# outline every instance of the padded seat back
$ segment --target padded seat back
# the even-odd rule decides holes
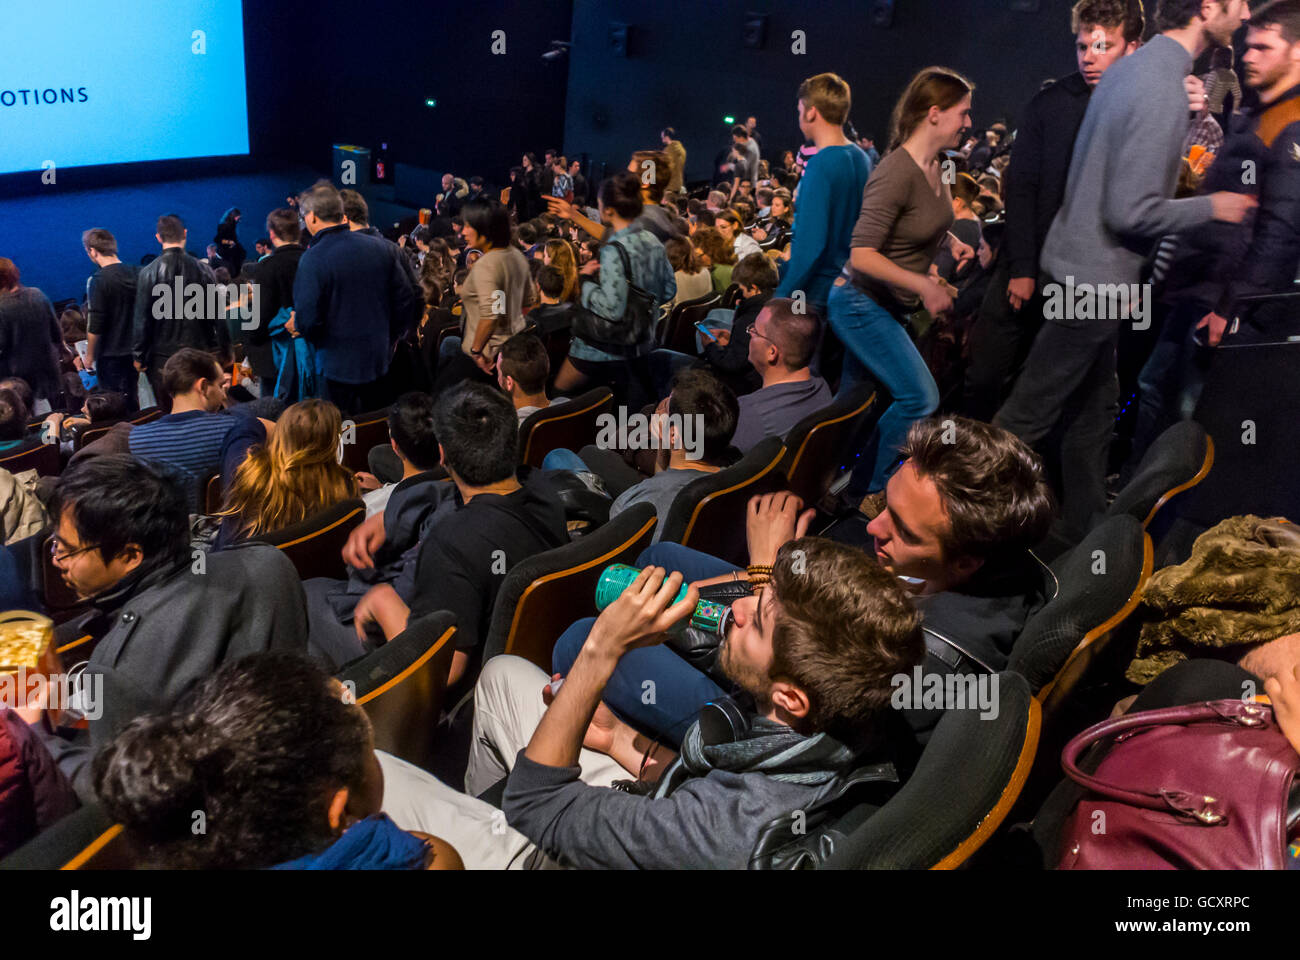
[[[561,633],[577,619],[596,615],[595,588],[601,572],[612,563],[634,563],[637,556],[650,544],[657,520],[652,503],[635,503],[599,529],[578,540],[519,562],[509,571],[496,599],[484,652],[484,660],[503,653],[524,657],[550,673],[552,648]]]
[[[328,577],[334,579],[346,579],[347,571],[341,553],[353,529],[364,521],[366,509],[363,501],[357,497],[338,503],[295,525],[249,538],[275,546],[287,555],[304,581],[316,577]]]
[[[788,432],[785,438],[786,453],[782,466],[789,489],[799,495],[806,505],[815,506],[826,496],[844,459],[852,438],[865,434],[869,421],[874,422],[880,415],[878,395],[872,385],[864,384],[835,399],[830,405],[806,417]]]
[[[357,703],[365,709],[374,728],[375,747],[431,772],[435,758],[436,737],[453,653],[456,628],[454,615],[446,611],[437,611],[413,622],[395,638],[338,673],[339,681],[351,686]]]
[[[694,356],[698,354],[695,342],[695,323],[704,320],[709,312],[721,305],[721,296],[715,292],[701,297],[678,303],[670,313],[664,325],[660,341],[665,348]]]
[[[121,826],[114,824],[98,804],[84,806],[53,824],[0,862],[0,870],[107,870],[130,869],[138,864],[127,842]]]
[[[664,521],[659,539],[694,548],[741,566],[747,563],[746,513],[749,500],[754,496],[783,489],[786,481],[779,468],[786,449],[780,438],[767,438],[754,447],[735,465],[713,474],[705,474],[689,483],[677,494]]]
[[[14,474],[34,469],[42,477],[57,477],[61,471],[60,449],[58,444],[48,444],[37,442],[31,442],[19,446],[10,451],[0,452],[0,467]]]
[[[520,463],[539,469],[546,455],[555,449],[568,449],[576,452],[586,445],[596,443],[599,418],[613,409],[613,393],[609,388],[601,386],[571,400],[536,411],[527,417],[519,427]]]
[[[388,441],[388,433],[387,422],[388,408],[384,409],[361,414],[351,418],[344,417],[346,435],[348,428],[346,424],[351,422],[352,434],[351,442],[344,443],[342,465],[355,472],[368,470],[367,456],[371,448]]]
[[[1214,445],[1205,428],[1195,421],[1188,420],[1173,425],[1158,437],[1147,451],[1132,478],[1118,494],[1107,510],[1108,517],[1126,514],[1138,519],[1145,528],[1150,526],[1158,511],[1177,495],[1201,483],[1210,472],[1214,462]]]

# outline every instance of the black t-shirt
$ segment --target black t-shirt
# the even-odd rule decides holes
[[[479,647],[487,634],[495,600],[507,572],[520,561],[568,542],[564,510],[558,498],[540,480],[508,495],[482,494],[457,507],[453,513],[436,524],[421,543],[415,575],[415,590],[409,614],[411,621],[441,609],[455,613],[458,626],[455,643],[459,650],[469,651]]]
[[[87,284],[87,296],[89,303],[88,332],[99,336],[97,356],[128,357],[132,356],[132,338],[133,314],[139,268],[133,264],[119,263],[105,266],[90,277]]]

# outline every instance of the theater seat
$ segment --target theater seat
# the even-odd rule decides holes
[[[83,806],[54,824],[0,862],[0,870],[112,870],[133,868],[136,863],[121,826],[114,824],[99,805]]]
[[[1025,789],[1017,819],[1028,819],[1060,779],[1059,754],[1066,741],[1090,723],[1103,718],[1113,702],[1131,692],[1122,674],[1129,658],[1116,651],[1123,647],[1132,650],[1136,640],[1128,619],[1137,607],[1153,569],[1153,546],[1138,520],[1127,514],[1104,520],[1081,545],[1052,564],[1060,586],[1056,597],[1030,618],[1012,650],[1007,669],[1024,674],[1042,707],[1042,750]]]
[[[881,806],[863,804],[791,845],[813,852],[794,864],[803,868],[848,869],[955,869],[967,861],[995,832],[1017,801],[1039,747],[1039,706],[1023,677],[1012,673],[996,674],[997,717],[984,718],[978,709],[950,710],[943,715],[908,781]],[[806,812],[806,822],[814,821],[818,813],[816,805]]]
[[[142,409],[134,416],[128,420],[133,424],[138,425],[154,421],[164,415],[163,410],[159,407],[155,405]]]
[[[42,477],[57,477],[61,471],[60,449],[58,444],[34,443],[16,448],[13,452],[0,453],[0,467],[14,474],[34,469]]]
[[[705,319],[710,311],[721,305],[722,297],[716,293],[711,293],[704,296],[679,303],[673,308],[663,326],[660,338],[661,345],[669,349],[694,356],[698,354],[695,341],[696,330],[694,324]]]
[[[660,540],[688,546],[741,566],[747,564],[746,509],[752,496],[784,489],[785,479],[779,468],[786,449],[780,438],[767,438],[753,448],[736,465],[712,474],[705,474],[689,483],[677,494],[663,523]]]
[[[598,421],[601,415],[611,412],[614,403],[612,390],[602,386],[564,403],[555,404],[530,414],[519,426],[520,464],[540,468],[544,457],[554,449],[580,450],[584,446],[595,443],[598,435]]]
[[[368,470],[367,457],[370,449],[377,444],[384,443],[388,440],[387,419],[389,408],[360,414],[352,418],[344,417],[345,433],[350,422],[353,430],[352,441],[343,444],[342,465],[355,472]]]
[[[414,621],[395,638],[342,670],[337,676],[351,691],[371,720],[376,748],[430,771],[434,762],[437,730],[454,649],[455,617],[449,611],[438,611]]]
[[[1036,696],[1043,700],[1070,658],[1118,625],[1136,608],[1152,569],[1152,549],[1139,521],[1125,514],[1102,521],[1078,546],[1051,565],[1059,585],[1056,596],[1028,620],[1011,653],[1007,668],[1025,676]]]
[[[1157,513],[1177,495],[1198,485],[1205,479],[1213,466],[1215,453],[1213,442],[1204,428],[1197,422],[1189,420],[1172,425],[1154,441],[1143,457],[1129,483],[1120,491],[1105,514],[1110,517],[1126,514],[1139,520],[1145,528],[1149,528]]]
[[[97,424],[74,430],[72,441],[74,452],[78,452],[89,444],[103,437],[119,423],[125,421],[114,421],[109,423]]]
[[[786,453],[781,466],[789,489],[798,494],[807,506],[817,506],[827,494],[853,438],[867,433],[881,412],[877,393],[873,385],[864,384],[838,397],[828,406],[807,416],[788,432],[785,438]]]
[[[636,503],[594,532],[571,543],[520,561],[509,572],[497,596],[484,650],[484,661],[501,653],[524,657],[550,673],[552,648],[561,633],[577,619],[596,615],[595,588],[601,572],[611,563],[631,563],[650,544],[657,520],[652,503]]]
[[[347,572],[341,553],[351,532],[365,519],[365,505],[361,499],[353,498],[341,502],[295,525],[251,538],[277,547],[290,558],[303,581],[318,577],[346,580]]]

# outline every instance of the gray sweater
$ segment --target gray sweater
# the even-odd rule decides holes
[[[549,855],[568,866],[584,869],[745,869],[761,829],[773,819],[809,808],[831,789],[835,784],[807,785],[779,781],[760,772],[736,773],[718,770],[688,780],[664,798],[656,799],[585,784],[579,778],[580,768],[548,767],[529,760],[521,750],[506,786],[502,806],[508,823]]]
[[[1181,146],[1189,126],[1189,105],[1183,82],[1193,67],[1193,58],[1180,43],[1160,34],[1107,70],[1092,96],[1074,148],[1063,205],[1052,223],[1041,256],[1042,271],[1063,284],[1071,275],[1077,284],[1136,284],[1143,264],[1159,237],[1192,229],[1213,219],[1209,196],[1173,200],[1181,164]]]

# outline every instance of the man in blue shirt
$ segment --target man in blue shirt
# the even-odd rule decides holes
[[[315,345],[328,396],[346,415],[381,408],[390,400],[385,382],[394,343],[405,331],[414,313],[413,293],[394,248],[382,239],[348,229],[342,198],[334,186],[322,180],[298,198],[305,224],[314,237],[311,247],[301,256],[294,284],[294,316],[286,327],[291,334],[304,336]]]
[[[851,104],[850,85],[835,73],[824,73],[805,79],[798,92],[799,130],[818,147],[809,162],[798,188],[793,241],[774,297],[800,299],[795,292],[801,290],[808,306],[824,317],[830,288],[849,256],[851,236],[861,205],[861,199],[871,168],[865,152],[846,138],[843,129]]]

